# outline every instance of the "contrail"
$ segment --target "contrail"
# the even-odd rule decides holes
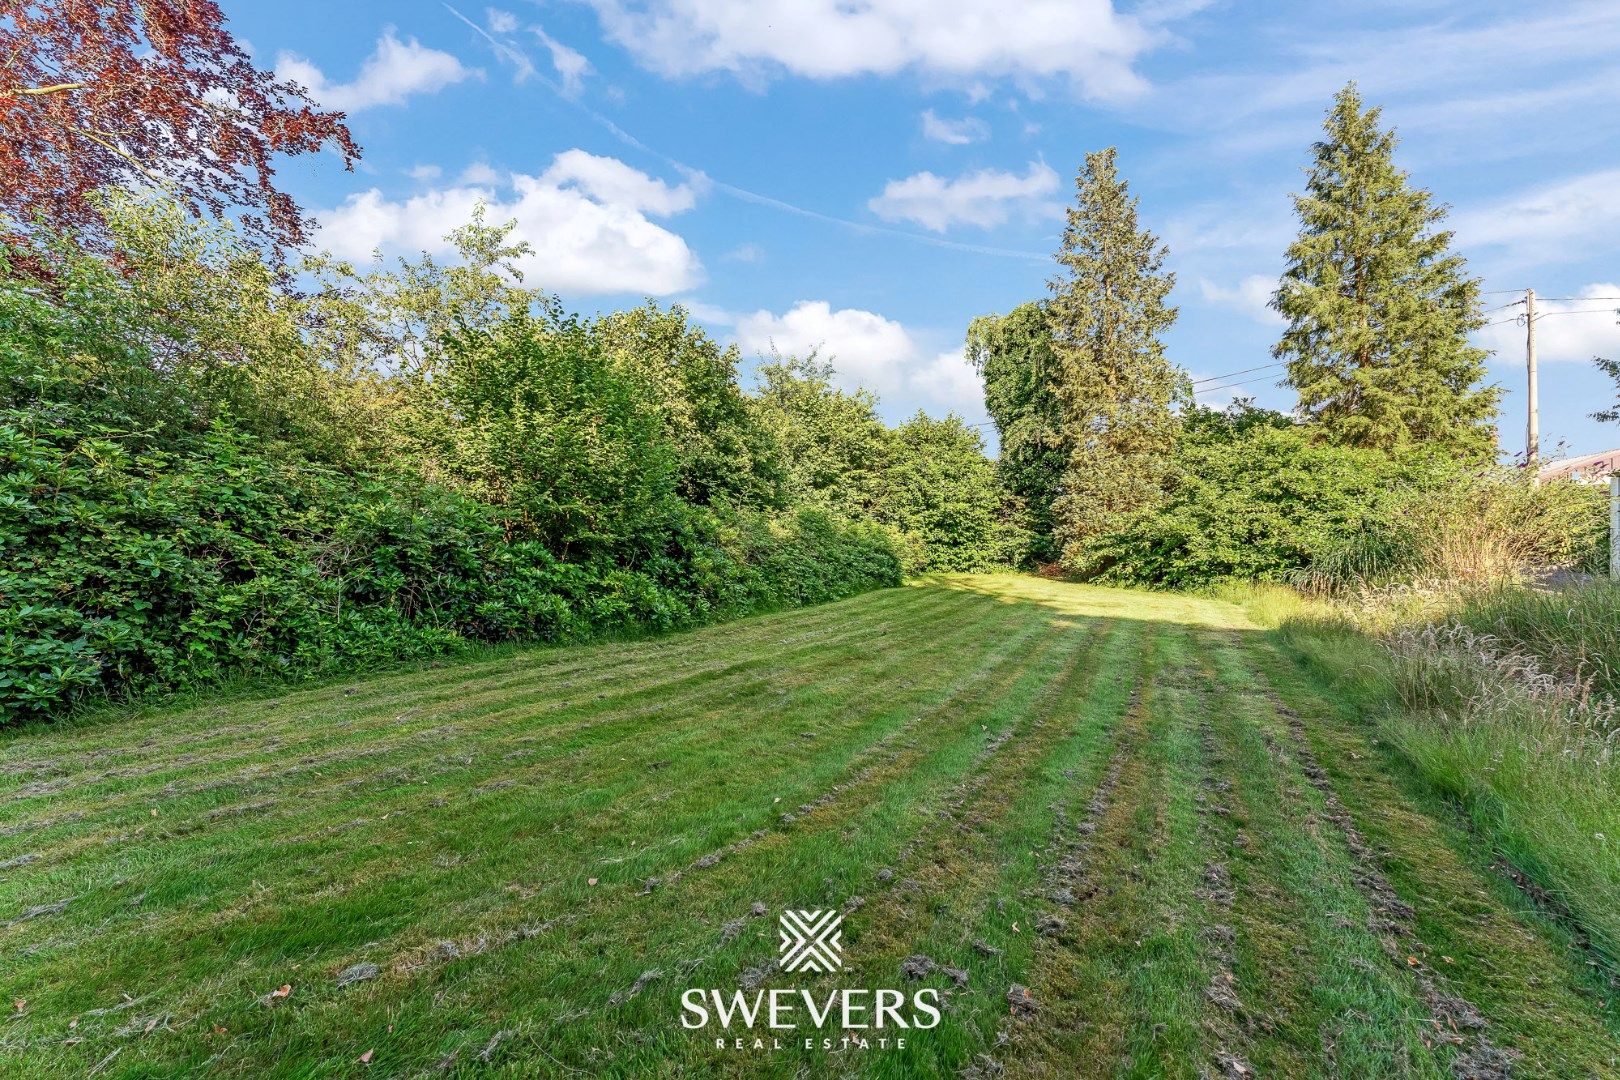
[[[1045,262],[1052,257],[1048,254],[984,245],[971,244],[838,217],[803,207],[721,181],[650,146],[592,107],[566,93],[560,85],[539,72],[527,56],[496,38],[449,3],[444,3],[446,9],[485,40],[497,54],[520,66],[520,81],[535,77],[562,100],[588,117],[622,143],[663,162],[689,178],[711,186],[717,191],[739,200],[844,228],[861,234],[890,236],[946,249],[990,256]]]

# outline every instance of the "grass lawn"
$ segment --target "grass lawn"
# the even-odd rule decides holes
[[[682,1076],[1620,1076],[1620,1016],[1598,968],[1491,867],[1491,856],[1343,703],[1226,603],[1002,576],[936,579],[820,607],[636,643],[550,650],[176,711],[155,711],[0,741],[0,1073],[13,1076]],[[870,1047],[820,1046],[839,1026],[777,1034],[783,1049],[716,1048],[721,1028],[684,1029],[683,991],[937,989],[944,1020],[930,1030],[862,1031]],[[843,970],[792,976],[775,968],[782,910],[842,909]]]

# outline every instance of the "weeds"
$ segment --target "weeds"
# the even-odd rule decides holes
[[[1545,591],[1498,582],[1482,589],[1409,583],[1342,590],[1333,601],[1264,589],[1239,596],[1246,609],[1356,696],[1427,782],[1465,809],[1474,825],[1507,860],[1522,883],[1564,912],[1611,961],[1620,960],[1620,710],[1616,665],[1620,663],[1620,588],[1603,582]]]

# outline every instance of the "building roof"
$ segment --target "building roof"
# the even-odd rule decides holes
[[[1543,465],[1538,472],[1538,479],[1545,480],[1570,478],[1579,482],[1599,483],[1620,470],[1620,448],[1603,452],[1550,462]]]

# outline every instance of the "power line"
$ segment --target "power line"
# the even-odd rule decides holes
[[[1258,382],[1268,381],[1268,377],[1258,377],[1253,379],[1243,380],[1219,386],[1195,389],[1195,396],[1210,394]]]
[[[1192,381],[1195,387],[1203,383],[1214,382],[1255,371],[1259,371],[1286,366],[1286,362],[1279,362],[1204,378]]]
[[[1616,313],[1620,313],[1620,308],[1605,308],[1603,309],[1585,309],[1572,311],[1554,312],[1546,312],[1536,316],[1537,321],[1553,316],[1598,313],[1612,314]]]

